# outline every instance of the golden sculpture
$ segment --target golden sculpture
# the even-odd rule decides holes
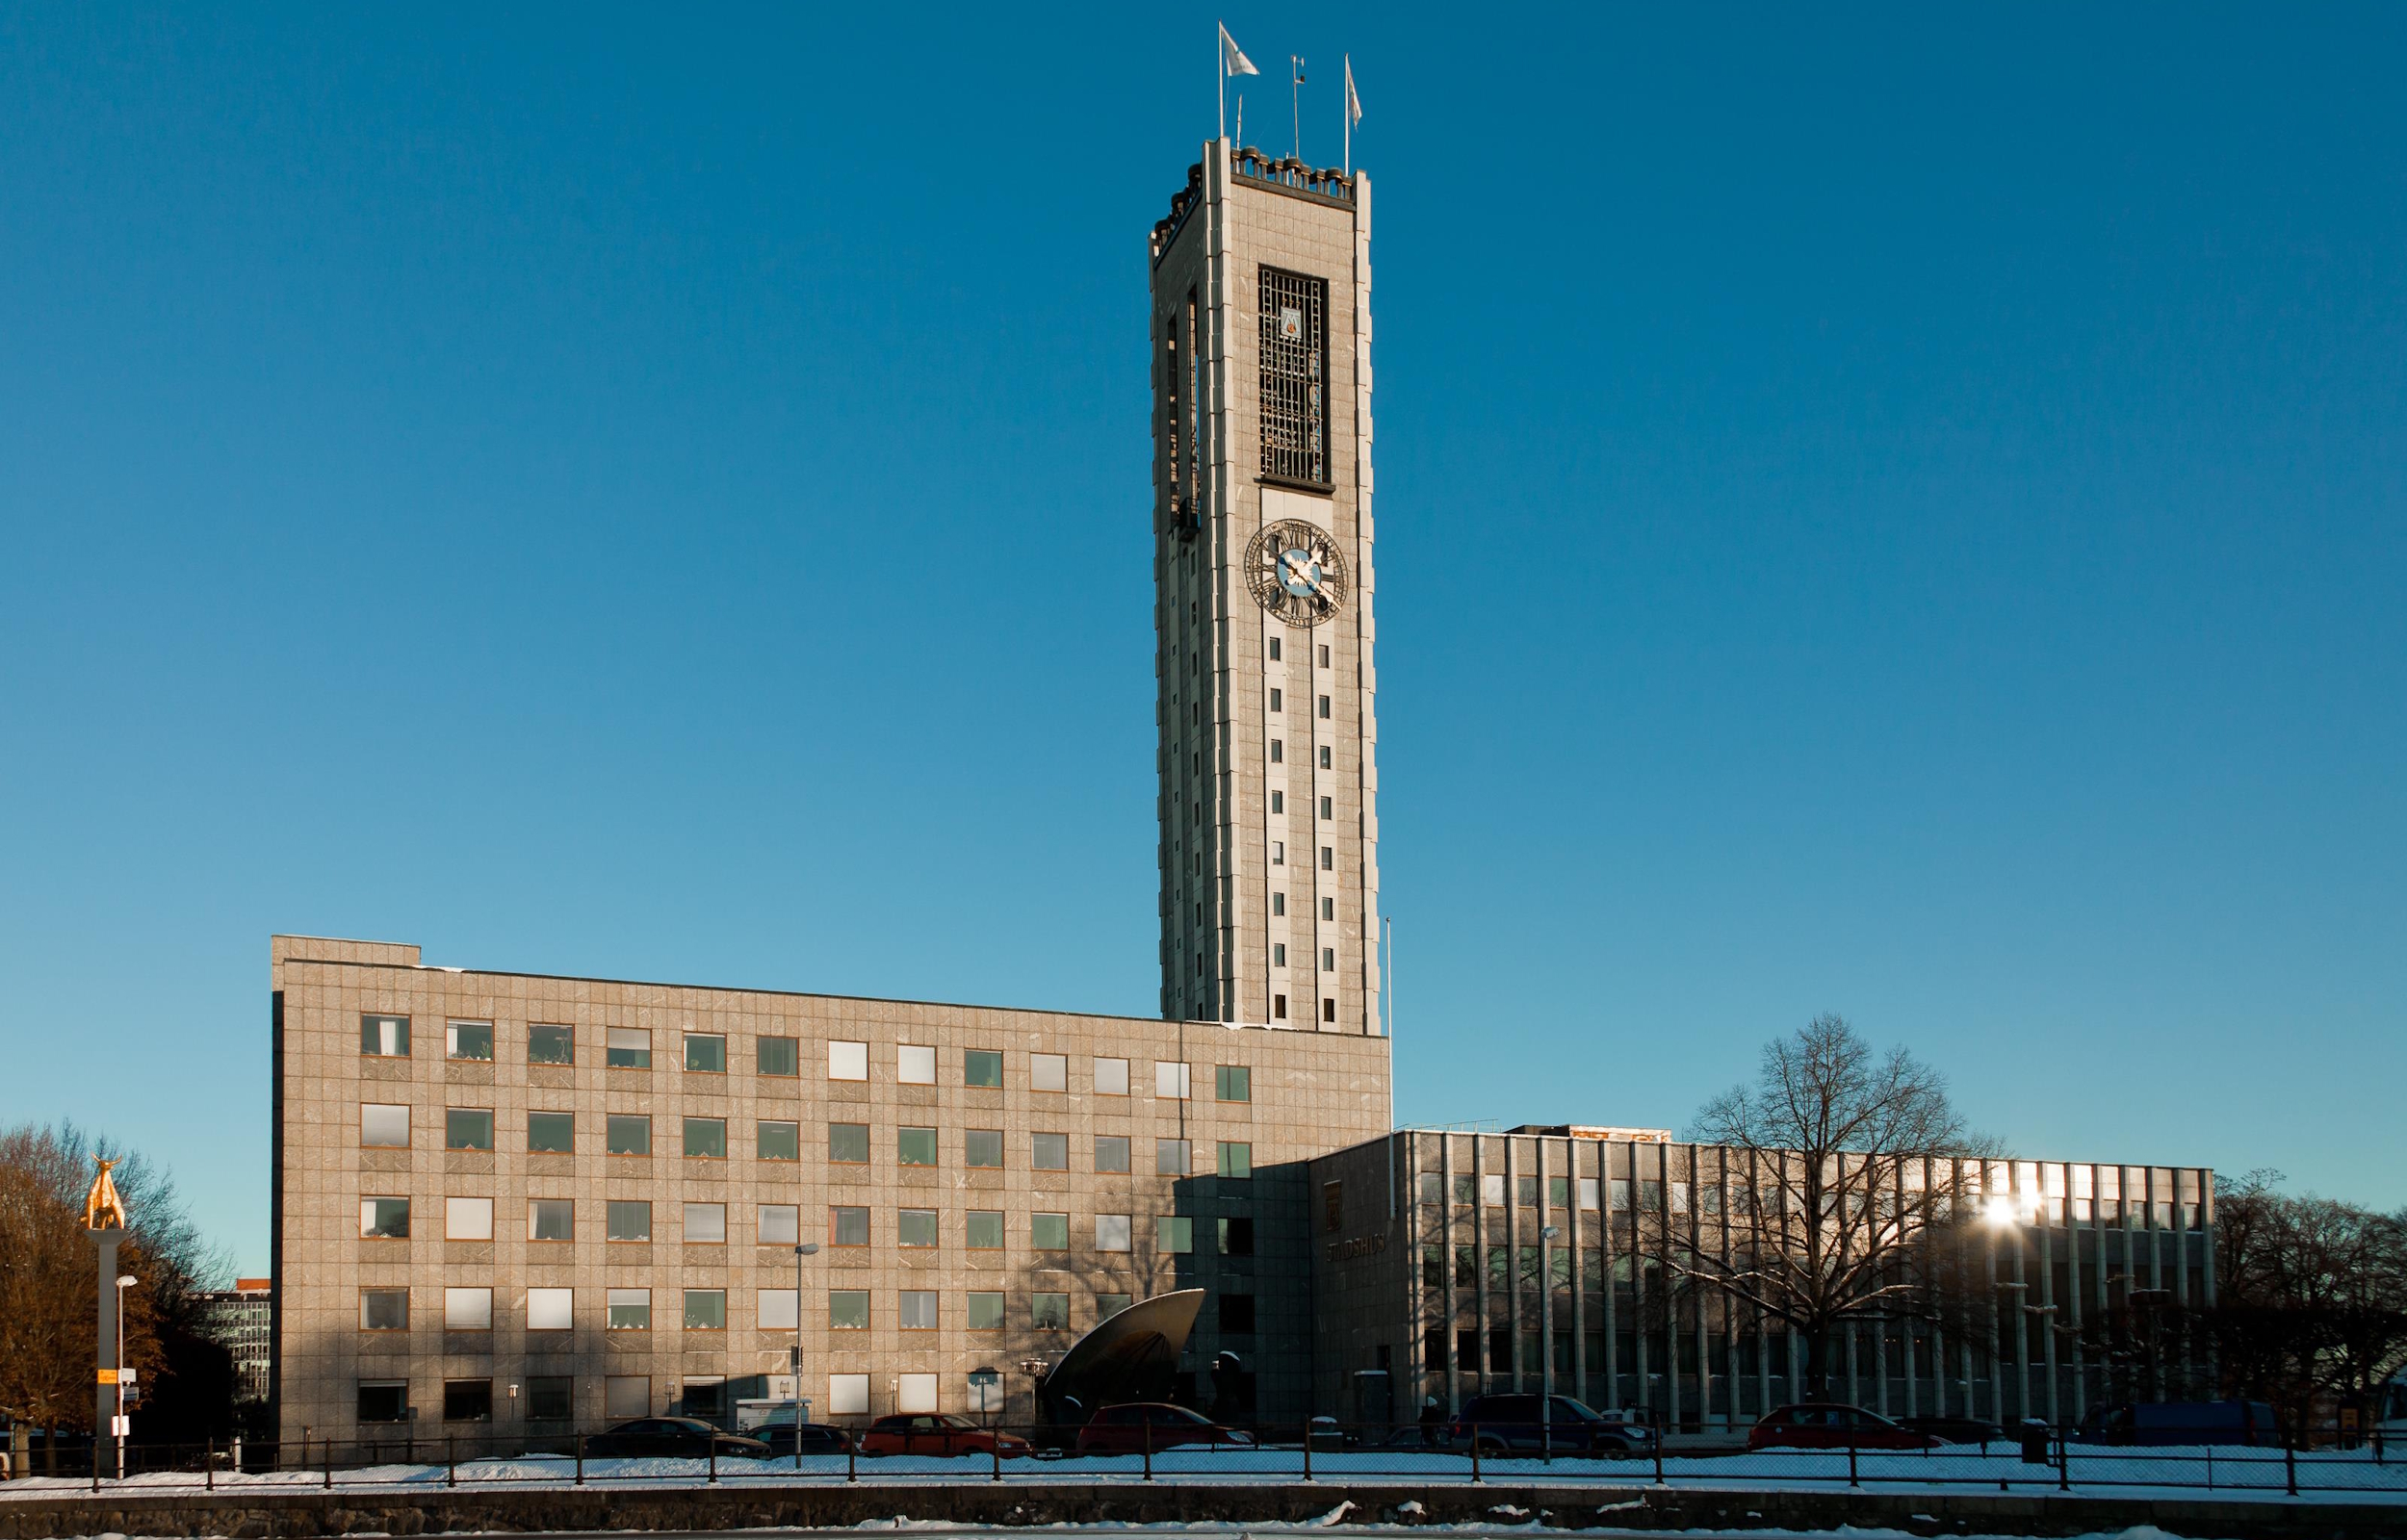
[[[111,1174],[112,1168],[117,1162],[94,1156],[99,1171],[87,1198],[87,1226],[89,1230],[120,1229],[129,1228],[123,1204]]]

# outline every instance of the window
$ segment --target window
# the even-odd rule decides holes
[[[470,1197],[453,1196],[446,1198],[446,1239],[453,1241],[490,1241],[493,1237],[493,1200],[489,1197]]]
[[[1033,1054],[1029,1057],[1031,1091],[1060,1092],[1067,1091],[1067,1057],[1063,1055],[1046,1054]]]
[[[1069,1327],[1068,1295],[1060,1293],[1038,1293],[1030,1295],[1031,1310],[1031,1327],[1035,1329],[1065,1330]]]
[[[726,1298],[724,1290],[711,1289],[686,1289],[684,1293],[683,1326],[687,1331],[723,1331],[726,1327]]]
[[[447,1024],[447,1059],[491,1063],[494,1058],[494,1028],[490,1022],[454,1022]]]
[[[689,1034],[684,1038],[685,1058],[684,1068],[690,1072],[725,1074],[727,1068],[726,1039],[719,1035]]]
[[[608,1375],[605,1377],[604,1413],[607,1418],[617,1419],[644,1416],[650,1409],[650,1377],[646,1375]]]
[[[1523,1175],[1518,1178],[1516,1183],[1518,1205],[1524,1207],[1538,1207],[1540,1200],[1540,1181],[1536,1175]]]
[[[360,1201],[360,1233],[363,1238],[385,1239],[407,1239],[409,1235],[409,1199],[405,1197],[363,1197]]]
[[[1325,921],[1333,921],[1335,917],[1334,911],[1334,899],[1331,897],[1325,897],[1321,900],[1322,917]]]
[[[1321,866],[1323,870],[1333,870],[1333,847],[1324,846],[1321,849]]]
[[[1319,818],[1324,821],[1332,820],[1333,816],[1333,798],[1329,796],[1322,796],[1319,800],[1320,808]]]
[[[830,1374],[828,1380],[829,1392],[828,1402],[830,1414],[838,1415],[867,1415],[869,1411],[868,1374],[865,1373]]]
[[[837,1123],[829,1125],[829,1141],[828,1159],[831,1164],[867,1164],[869,1157],[869,1127],[865,1124]]]
[[[407,1147],[409,1143],[409,1108],[404,1105],[377,1104],[361,1104],[361,1143],[369,1147]]]
[[[869,1210],[861,1206],[836,1206],[830,1210],[830,1245],[839,1247],[866,1246],[869,1245]]]
[[[761,1160],[792,1162],[799,1160],[799,1123],[784,1121],[760,1121],[756,1129],[756,1157]]]
[[[1276,661],[1281,659],[1281,639],[1276,636],[1268,638],[1268,656],[1270,660]]]
[[[791,1204],[759,1204],[757,1208],[757,1244],[791,1245],[799,1243],[799,1206]]]
[[[828,1044],[828,1079],[843,1081],[866,1081],[867,1077],[867,1046],[866,1042],[832,1040]]]
[[[645,1115],[611,1114],[606,1116],[606,1153],[610,1155],[648,1156],[650,1151],[650,1117]]]
[[[1630,1207],[1630,1184],[1628,1178],[1610,1179],[1609,1190],[1612,1210],[1617,1212],[1627,1211]]]
[[[761,1289],[756,1291],[756,1326],[763,1330],[792,1330],[799,1325],[797,1295],[794,1289]]]
[[[1249,1217],[1218,1218],[1216,1226],[1219,1253],[1226,1256],[1250,1256],[1254,1254],[1254,1220]]]
[[[1155,1096],[1162,1099],[1187,1099],[1190,1092],[1190,1066],[1183,1063],[1156,1062],[1154,1065]]]
[[[1033,1249],[1048,1251],[1066,1251],[1069,1247],[1069,1219],[1066,1214],[1040,1214],[1031,1215],[1031,1245]]]
[[[897,1164],[908,1167],[935,1167],[938,1163],[937,1131],[931,1128],[899,1128],[897,1132]]]
[[[1165,1254],[1184,1254],[1192,1252],[1192,1219],[1185,1217],[1158,1216],[1156,1219],[1156,1251]]]
[[[1283,693],[1281,688],[1273,687],[1270,691],[1270,699],[1269,709],[1274,713],[1282,711],[1283,704]]]
[[[1000,1130],[967,1130],[965,1134],[965,1165],[974,1168],[1000,1168],[1003,1164],[1003,1136]]]
[[[1128,1061],[1125,1059],[1100,1057],[1094,1060],[1095,1091],[1097,1094],[1125,1096],[1129,1093]]]
[[[937,1294],[933,1291],[898,1290],[898,1328],[907,1331],[920,1330],[931,1331],[938,1329],[938,1316]]]
[[[405,1331],[409,1326],[408,1291],[404,1288],[393,1289],[363,1289],[360,1294],[360,1329],[374,1331]]]
[[[846,1330],[868,1330],[870,1325],[869,1292],[861,1290],[841,1290],[829,1292],[829,1324],[832,1329]]]
[[[1320,695],[1317,701],[1317,715],[1323,719],[1330,719],[1332,715],[1332,698],[1327,695]],[[1326,798],[1323,805],[1326,806]]]
[[[1283,892],[1275,892],[1271,894],[1272,911],[1274,916],[1283,916],[1286,912],[1285,896]]]
[[[1258,272],[1260,474],[1321,486],[1331,481],[1327,441],[1328,356],[1328,281],[1265,266]]]
[[[1482,1201],[1486,1206],[1504,1206],[1506,1202],[1506,1178],[1500,1173],[1486,1173],[1480,1179]]]
[[[970,1087],[999,1088],[1003,1085],[1002,1055],[999,1051],[970,1050],[965,1053],[965,1085]]]
[[[574,1114],[559,1112],[529,1112],[527,1150],[531,1153],[572,1153],[574,1148]]]
[[[361,1019],[361,1054],[365,1056],[385,1057],[404,1057],[409,1055],[409,1018],[404,1016],[379,1015],[363,1015]]]
[[[1191,1142],[1186,1140],[1156,1139],[1156,1175],[1187,1176],[1191,1166]]]
[[[1097,1136],[1095,1143],[1095,1170],[1104,1173],[1128,1173],[1131,1169],[1130,1139],[1126,1136]]]
[[[529,1027],[528,1062],[531,1065],[569,1065],[574,1063],[574,1028],[568,1025],[547,1024],[533,1024]]]
[[[901,1045],[897,1050],[897,1081],[903,1084],[932,1085],[936,1084],[936,1049],[931,1046]]]
[[[565,1242],[573,1240],[574,1215],[574,1201],[569,1199],[538,1198],[529,1200],[528,1220],[528,1240],[544,1242]]]
[[[1430,1171],[1418,1172],[1415,1186],[1417,1202],[1424,1205],[1441,1205],[1444,1200],[1443,1178],[1440,1172]]]
[[[530,1288],[527,1296],[527,1329],[531,1331],[569,1330],[573,1324],[573,1290],[566,1288]]]
[[[1599,1205],[1599,1184],[1597,1178],[1582,1177],[1578,1179],[1579,1206],[1582,1210],[1596,1211]]]
[[[444,1421],[448,1423],[491,1422],[492,1412],[492,1385],[489,1379],[447,1380],[444,1385],[443,1407]]]
[[[566,1422],[573,1418],[573,1376],[531,1376],[528,1381],[528,1417],[531,1422]]]
[[[1283,792],[1275,789],[1271,792],[1270,803],[1270,811],[1274,814],[1283,813]]]
[[[1250,1142],[1220,1142],[1217,1147],[1217,1174],[1223,1178],[1237,1179],[1250,1179],[1252,1173]]]
[[[726,1122],[725,1118],[686,1116],[683,1120],[683,1151],[687,1158],[725,1159],[727,1154]]]
[[[1250,1066],[1220,1065],[1215,1068],[1215,1098],[1221,1102],[1250,1103]]]
[[[686,1244],[722,1245],[727,1241],[726,1207],[723,1203],[708,1202],[686,1202],[683,1206],[683,1238]]]
[[[1336,1233],[1342,1229],[1343,1214],[1342,1181],[1332,1181],[1322,1184],[1323,1229],[1325,1233]]]
[[[1218,1307],[1218,1329],[1225,1334],[1252,1334],[1255,1330],[1255,1297],[1251,1295],[1221,1292],[1217,1294]]]
[[[1273,840],[1271,847],[1271,865],[1284,865],[1284,840]]]
[[[1331,667],[1332,661],[1331,649],[1328,645],[1324,644],[1318,647],[1319,662],[1318,666],[1325,669]]]
[[[1040,1170],[1068,1170],[1068,1135],[1058,1133],[1036,1133],[1031,1136],[1031,1168]]]
[[[1274,737],[1270,742],[1270,760],[1274,763],[1283,762],[1283,741]]]
[[[611,1331],[648,1331],[651,1326],[651,1301],[649,1288],[612,1288],[606,1291],[606,1329]]]
[[[759,1074],[765,1076],[793,1077],[799,1074],[799,1040],[788,1037],[764,1037],[756,1040],[756,1067]]]
[[[363,1424],[401,1423],[408,1420],[407,1381],[360,1381],[357,1391],[357,1420]]]
[[[1004,1248],[1004,1214],[999,1211],[970,1211],[966,1216],[966,1245],[974,1250]]]
[[[897,1245],[907,1248],[933,1248],[939,1245],[939,1216],[936,1210],[903,1209],[897,1215]]]
[[[1098,1215],[1095,1221],[1096,1233],[1096,1249],[1104,1252],[1128,1252],[1131,1248],[1131,1229],[1130,1217],[1126,1215]]]
[[[1274,994],[1273,1018],[1279,1020],[1287,1019],[1287,1000],[1284,993]],[[1283,956],[1283,946],[1281,950]]]
[[[1004,1323],[1004,1295],[999,1292],[970,1292],[967,1296],[967,1329],[973,1331],[1001,1330]]]
[[[494,1148],[494,1116],[491,1110],[453,1108],[446,1111],[446,1149],[489,1152]]]
[[[647,1200],[632,1200],[612,1199],[606,1202],[606,1239],[612,1242],[648,1243],[651,1239],[651,1203]]]
[[[1130,1295],[1120,1293],[1099,1293],[1096,1296],[1098,1322],[1105,1321],[1129,1308],[1133,1300]]]
[[[606,1031],[606,1067],[647,1070],[651,1067],[650,1033],[648,1029],[610,1027]]]
[[[1333,1023],[1336,1019],[1336,1000],[1333,997],[1324,997],[1322,1002],[1323,1010],[1323,1021]]]
[[[492,1323],[492,1290],[488,1287],[448,1287],[444,1290],[446,1329],[459,1331],[490,1331]]]
[[[1318,756],[1318,762],[1319,768],[1326,769],[1332,768],[1332,751],[1330,747],[1324,746],[1319,749]]]

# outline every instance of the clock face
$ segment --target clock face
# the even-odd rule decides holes
[[[1347,593],[1347,573],[1343,558],[1331,536],[1309,522],[1284,519],[1266,526],[1248,546],[1247,583],[1259,604],[1291,625],[1311,627],[1337,614]]]

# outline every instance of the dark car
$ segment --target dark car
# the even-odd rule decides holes
[[[790,1457],[798,1452],[805,1455],[844,1454],[853,1451],[856,1443],[848,1430],[834,1425],[815,1424],[773,1424],[759,1428],[756,1434],[774,1456]]]
[[[2072,1435],[2079,1442],[2126,1446],[2275,1445],[2281,1436],[2274,1409],[2268,1403],[2239,1400],[2104,1404],[2091,1406]]]
[[[1130,1454],[1192,1446],[1252,1447],[1254,1440],[1249,1434],[1221,1425],[1192,1410],[1168,1403],[1130,1403],[1103,1407],[1078,1431],[1074,1447],[1080,1454]]]
[[[945,1456],[998,1453],[1004,1457],[1020,1457],[1031,1453],[1031,1445],[1023,1438],[984,1428],[963,1417],[951,1414],[898,1414],[878,1418],[858,1444],[860,1452],[870,1455],[905,1454]]]
[[[1907,1428],[1876,1413],[1841,1403],[1799,1403],[1779,1407],[1759,1421],[1749,1432],[1747,1448],[1919,1450],[1937,1448],[1943,1442],[1935,1435]]]
[[[1999,1424],[1976,1418],[1933,1415],[1919,1415],[1901,1419],[1899,1425],[1912,1431],[1928,1434],[1946,1445],[1969,1445],[2006,1442],[2007,1435]]]
[[[698,1419],[680,1417],[650,1417],[625,1421],[584,1439],[584,1454],[593,1457],[631,1457],[666,1456],[702,1457],[764,1458],[770,1453],[768,1446],[757,1439],[730,1433]]]
[[[1525,1450],[1555,1453],[1587,1454],[1615,1458],[1652,1451],[1655,1433],[1641,1424],[1606,1418],[1572,1397],[1527,1394],[1493,1394],[1471,1398],[1446,1425],[1445,1443],[1454,1448],[1500,1453]]]

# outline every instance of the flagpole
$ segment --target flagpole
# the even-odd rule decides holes
[[[1216,37],[1215,50],[1216,60],[1216,86],[1219,103],[1219,138],[1225,140],[1227,136],[1227,116],[1226,87],[1228,75],[1225,46]],[[1226,37],[1225,24],[1221,24],[1219,36]]]
[[[1351,173],[1351,127],[1353,116],[1352,105],[1352,82],[1349,54],[1344,57],[1344,90],[1341,94],[1341,116],[1344,120],[1344,172],[1350,179]]]

